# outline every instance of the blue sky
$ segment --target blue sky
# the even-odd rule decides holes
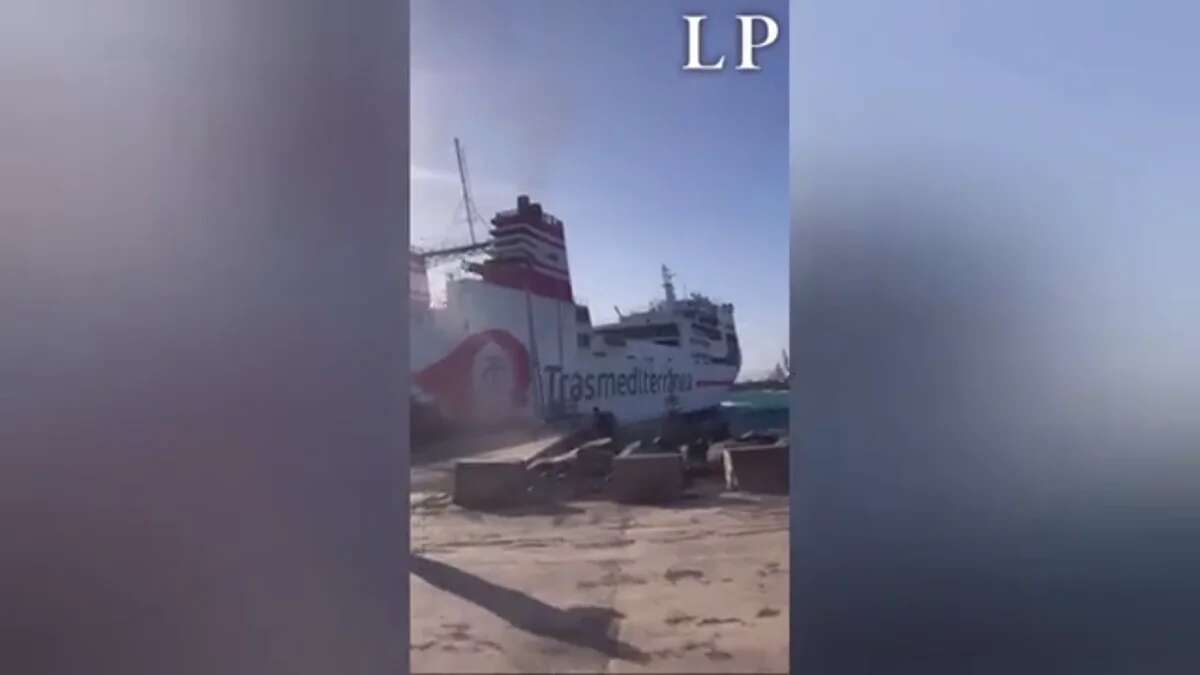
[[[746,355],[743,375],[756,375],[773,366],[788,343],[788,86],[787,3],[780,1],[743,6],[725,1],[663,2],[622,1],[604,2],[422,0],[412,6],[412,236],[416,245],[465,243],[469,235],[460,211],[452,138],[460,137],[466,149],[474,198],[483,217],[515,205],[515,195],[526,192],[565,222],[576,300],[590,303],[596,320],[614,319],[613,304],[625,308],[642,305],[661,294],[659,268],[664,262],[677,273],[677,286],[734,303]],[[759,52],[761,72],[684,73],[685,14],[708,13],[704,38],[706,60],[724,52],[731,67],[737,56],[736,15],[740,9],[773,14],[784,30],[777,44]]]

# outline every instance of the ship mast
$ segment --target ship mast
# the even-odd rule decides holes
[[[466,161],[464,152],[461,146],[460,140],[456,137],[454,140],[456,159],[460,180],[463,203],[467,218],[471,241],[473,245],[477,243],[474,226],[474,219],[477,214],[474,203],[470,194],[466,168]]]
[[[428,264],[445,259],[460,258],[487,249],[490,245],[490,241],[478,242],[475,233],[475,222],[479,217],[477,208],[471,195],[465,152],[459,140],[456,136],[454,140],[455,153],[460,182],[463,206],[466,213],[471,243],[430,250],[423,250],[411,249],[411,255],[421,259]]]
[[[673,306],[676,301],[675,290],[672,282],[674,275],[665,264],[661,266],[662,277],[662,281],[666,299],[668,306]]]

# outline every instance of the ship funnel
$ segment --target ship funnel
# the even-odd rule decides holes
[[[498,213],[492,220],[492,256],[480,271],[485,281],[495,284],[566,302],[573,302],[563,223],[545,211],[541,204],[532,201],[527,194],[517,196],[517,210]]]

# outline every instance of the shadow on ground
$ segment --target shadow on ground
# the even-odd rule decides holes
[[[584,606],[562,609],[551,606],[527,594],[497,585],[447,564],[417,555],[411,555],[411,572],[430,584],[480,606],[516,627],[536,635],[596,651],[608,657],[640,663],[648,662],[649,656],[635,647],[617,640],[614,636],[617,621],[623,616],[609,607]]]

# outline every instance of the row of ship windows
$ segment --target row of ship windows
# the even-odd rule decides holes
[[[598,334],[606,345],[617,347],[625,345],[628,339],[652,339],[653,343],[669,346],[680,346],[677,328],[674,332],[674,336],[670,331],[649,331],[628,329],[617,332],[603,332]],[[591,347],[591,334],[578,334],[578,347],[586,349]],[[692,346],[710,347],[711,343],[702,339],[692,338],[688,341]],[[726,336],[729,343],[736,344],[736,336],[731,333]],[[654,328],[652,327],[637,327],[641,328]],[[716,338],[720,340],[720,333]]]
[[[728,362],[728,359],[720,359],[707,355],[693,354],[692,359],[693,363],[700,364],[715,364]],[[608,352],[599,351],[595,351],[592,356],[604,358],[608,356]],[[627,355],[626,360],[638,360],[638,357],[634,355]],[[654,363],[654,357],[644,357],[645,362]],[[668,357],[665,362],[669,363],[672,362],[672,359]]]
[[[623,336],[607,334],[600,334],[603,344],[614,347],[621,347],[626,345],[627,341]],[[581,334],[577,336],[579,347],[585,349],[590,348],[592,343],[590,334]],[[666,346],[680,346],[679,339],[669,338],[653,339],[652,342]]]
[[[721,360],[713,357],[707,354],[693,353],[692,360],[697,363],[713,363]],[[577,336],[578,340],[578,346],[582,349],[591,349],[591,336],[586,334],[581,334]],[[611,339],[615,336],[606,336],[604,343],[609,346],[621,347],[626,344],[624,340],[617,340]],[[666,346],[679,346],[678,340],[654,340],[654,344],[660,344]],[[607,352],[597,351],[592,354],[599,357],[607,356]],[[637,357],[633,355],[627,355],[627,359],[636,359]]]

